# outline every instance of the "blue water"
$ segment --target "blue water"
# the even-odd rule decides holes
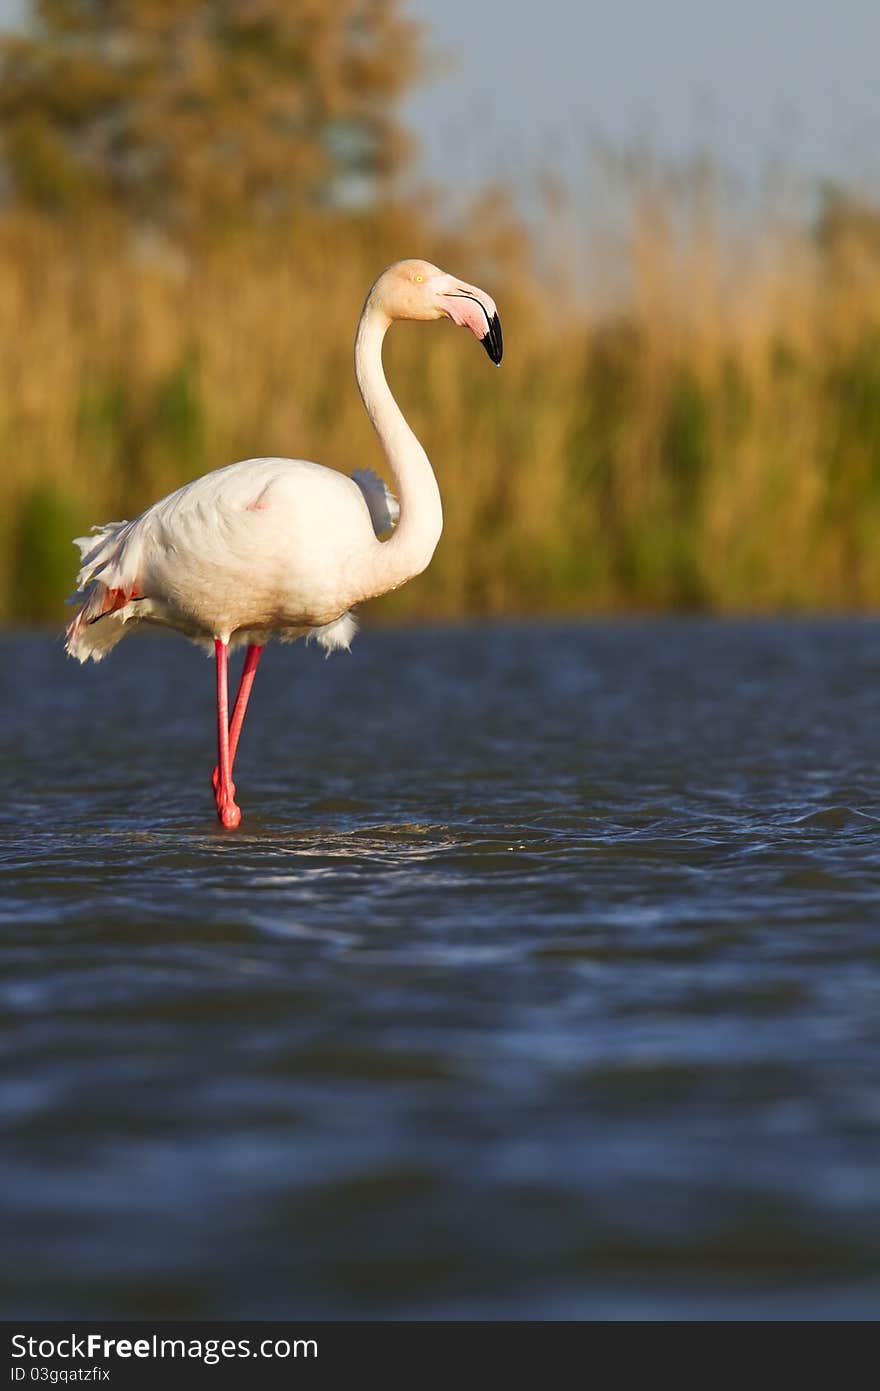
[[[4,793],[0,817],[0,1190],[5,1207],[2,1311],[9,1317],[876,1317],[880,1291],[880,624],[680,622],[365,631],[349,655],[324,661],[315,650],[269,648],[261,667],[236,769],[242,829],[224,834],[212,819],[213,665],[179,639],[131,639],[99,668],[77,668],[47,636],[8,636],[0,645]]]

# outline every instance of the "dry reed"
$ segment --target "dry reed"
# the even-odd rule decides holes
[[[481,237],[427,235],[407,212],[308,221],[187,253],[145,239],[133,247],[110,225],[68,230],[17,212],[0,221],[0,526],[0,612],[8,620],[57,619],[75,567],[70,537],[92,522],[132,515],[158,495],[209,468],[252,454],[296,454],[343,469],[382,464],[352,381],[350,340],[365,288],[384,263],[402,254],[425,254],[491,289],[501,305],[507,352],[498,375],[450,326],[399,328],[386,353],[389,378],[436,467],[444,498],[447,528],[431,569],[383,606],[391,616],[687,608],[742,610],[865,608],[880,604],[880,219],[855,203],[839,204],[819,230],[766,224],[733,250],[723,242],[711,187],[699,179],[684,190],[646,178],[630,206],[606,276],[625,289],[599,309],[563,298],[591,250],[571,237],[546,278],[535,272],[524,239],[503,208],[481,210]]]

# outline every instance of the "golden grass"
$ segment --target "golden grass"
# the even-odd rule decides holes
[[[109,225],[71,231],[17,213],[0,222],[0,612],[6,620],[57,619],[76,566],[70,538],[91,523],[134,514],[161,493],[212,467],[252,454],[293,453],[343,469],[383,465],[352,381],[351,339],[365,289],[383,264],[403,254],[424,254],[490,289],[500,304],[507,352],[500,374],[453,326],[400,326],[389,341],[385,361],[394,389],[435,464],[444,498],[446,532],[430,570],[382,605],[389,616],[709,607],[724,610],[863,608],[880,604],[880,235],[868,209],[844,211],[823,237],[773,221],[732,250],[723,240],[710,191],[701,183],[687,195],[649,182],[631,202],[624,234],[614,242],[606,278],[623,289],[599,310],[566,297],[565,286],[578,281],[590,250],[570,235],[545,278],[532,271],[522,236],[503,211],[482,209],[480,240],[427,234],[405,213],[309,221],[185,254],[147,241],[133,248]]]

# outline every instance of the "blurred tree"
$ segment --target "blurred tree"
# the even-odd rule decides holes
[[[258,215],[269,217],[303,205],[360,196],[399,165],[407,144],[394,116],[394,103],[420,70],[420,28],[400,14],[400,0],[35,0],[30,28],[0,36],[0,156],[7,200],[56,212],[93,209],[98,204],[112,205],[134,219],[181,230]]]

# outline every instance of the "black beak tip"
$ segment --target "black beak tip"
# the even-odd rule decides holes
[[[489,323],[489,328],[487,333],[481,341],[490,359],[496,366],[500,366],[503,354],[503,341],[500,321],[496,312]]]

